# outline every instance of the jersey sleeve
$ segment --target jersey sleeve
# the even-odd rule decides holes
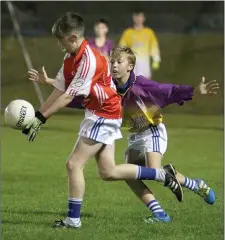
[[[84,109],[84,108],[83,104],[82,104],[84,100],[84,96],[78,96],[74,98],[73,99],[67,106],[68,108],[83,109]]]
[[[74,77],[66,91],[66,94],[73,96],[82,96],[86,97],[89,95],[91,87],[93,77],[94,77],[96,69],[96,59],[93,53],[90,51],[85,50],[85,53],[82,58],[79,65],[76,73]]]
[[[65,91],[65,80],[63,72],[64,66],[63,64],[61,68],[59,71],[56,76],[53,86],[58,89],[62,91]]]
[[[158,41],[154,31],[150,29],[150,41],[149,39],[150,43],[149,42],[150,46],[150,55],[153,59],[153,61],[158,62],[160,62],[161,61],[160,52]]]
[[[165,84],[161,84],[161,90],[163,93],[164,102],[163,103],[164,106],[175,103],[181,106],[182,105],[183,105],[185,101],[193,100],[192,99],[194,89],[192,86],[184,85]]]
[[[186,85],[165,84],[161,84],[153,81],[149,81],[144,87],[142,86],[144,90],[144,97],[145,101],[151,100],[152,101],[157,105],[162,108],[168,105],[173,104],[175,103],[179,105],[183,105],[185,101],[187,101],[192,100],[194,88],[192,86]]]
[[[129,33],[129,29],[128,29],[124,31],[119,42],[119,45],[122,46],[131,47]]]

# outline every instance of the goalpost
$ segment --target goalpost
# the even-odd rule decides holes
[[[28,68],[28,70],[32,68],[33,68],[32,62],[31,61],[30,56],[27,50],[26,46],[24,42],[24,40],[21,34],[20,27],[16,18],[15,9],[13,5],[10,1],[7,1],[6,3],[9,11],[10,13],[11,19],[13,23],[14,29],[15,29],[18,41],[21,47],[22,52],[27,66]],[[33,82],[34,86],[34,88],[38,97],[39,101],[41,105],[44,103],[44,99],[40,88],[38,84],[35,82]]]

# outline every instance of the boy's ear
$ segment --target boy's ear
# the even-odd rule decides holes
[[[69,38],[69,41],[73,43],[77,40],[77,38],[76,34],[72,34]]]
[[[131,71],[134,69],[134,65],[133,64],[129,64],[128,70]]]

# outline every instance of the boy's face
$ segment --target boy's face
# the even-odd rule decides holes
[[[125,54],[121,54],[118,56],[113,56],[113,53],[112,56],[110,60],[110,66],[112,77],[115,79],[119,79],[123,77],[128,73],[133,70],[134,67],[133,64],[129,63],[128,58],[129,57]]]
[[[97,23],[99,24],[96,24],[94,28],[95,32],[96,35],[99,36],[105,36],[108,32],[108,28],[106,24],[102,23]]]
[[[134,24],[139,25],[140,25],[144,24],[145,20],[145,17],[143,13],[137,13],[133,14],[133,20]]]
[[[76,37],[77,39],[76,35],[72,35],[70,36],[66,36],[60,39],[58,39],[58,42],[60,46],[62,49],[62,51],[64,51],[68,53],[72,53],[76,51],[77,47],[75,46],[77,46],[76,41]]]

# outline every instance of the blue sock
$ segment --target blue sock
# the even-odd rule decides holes
[[[139,166],[137,166],[137,170],[136,179],[147,180],[155,180],[156,178],[156,169],[150,168]]]
[[[193,180],[189,178],[185,177],[185,181],[184,186],[185,187],[193,191],[194,191],[196,184],[197,183]]]
[[[68,217],[71,218],[80,218],[80,212],[82,204],[82,199],[70,198],[69,197],[68,204]]]
[[[164,211],[159,204],[157,200],[152,200],[146,205],[147,207],[152,213],[155,217],[165,217],[165,213]]]

